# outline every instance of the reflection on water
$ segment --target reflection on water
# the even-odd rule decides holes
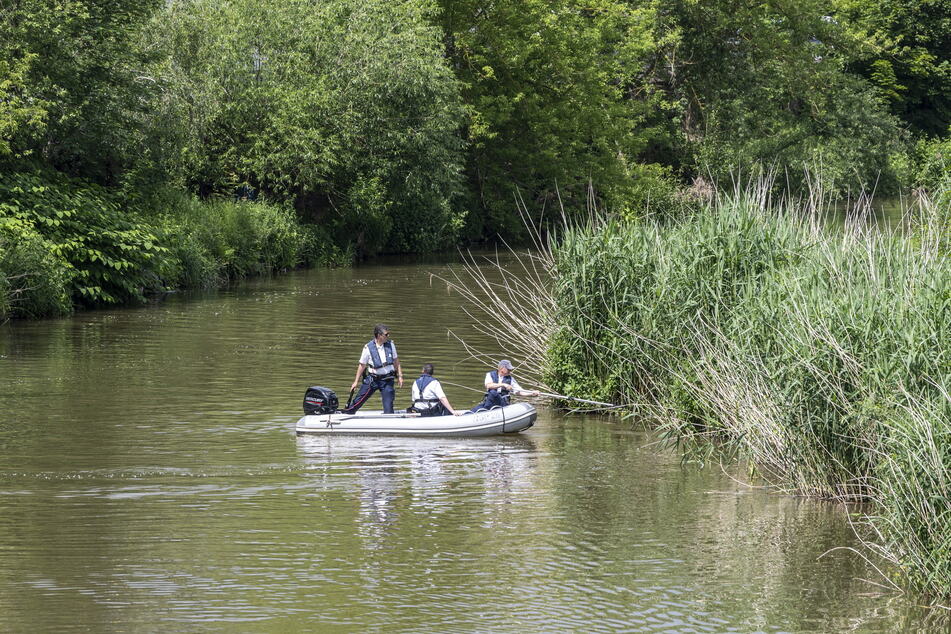
[[[485,368],[470,360],[446,331],[453,329],[479,345],[455,299],[429,278],[444,265],[400,263],[341,271],[309,271],[208,295],[172,296],[147,308],[83,313],[71,319],[0,326],[0,628],[4,631],[311,631],[315,630],[560,631],[875,631],[944,626],[906,597],[876,594],[876,588],[860,580],[876,575],[860,558],[843,551],[819,558],[832,547],[855,545],[844,512],[831,506],[746,487],[720,469],[686,466],[649,436],[616,419],[560,415],[542,407],[535,427],[520,435],[484,439],[294,436],[304,388],[323,383],[344,394],[373,323],[385,320],[394,333],[408,376],[425,362],[433,362],[453,404],[476,403]],[[397,393],[398,406],[409,400],[409,385]]]
[[[408,627],[423,613],[430,613],[444,628],[461,619],[446,608],[462,609],[483,582],[469,578],[474,573],[486,576],[492,573],[471,570],[485,564],[485,557],[466,553],[470,547],[481,549],[495,531],[507,531],[502,519],[508,507],[517,507],[538,488],[534,480],[537,446],[530,437],[510,437],[473,439],[303,436],[297,438],[298,451],[316,495],[328,499],[341,496],[356,500],[350,519],[361,546],[358,554],[340,574],[359,574],[361,593],[376,593],[365,598],[380,604],[392,595],[409,606],[418,603],[404,618]],[[446,585],[447,579],[454,577],[459,582]],[[333,606],[326,606],[327,613],[333,613]],[[488,538],[478,536],[488,531]]]
[[[357,486],[359,504],[357,529],[369,549],[384,549],[386,539],[396,527],[403,507],[406,513],[426,517],[428,532],[438,529],[443,515],[450,514],[457,501],[459,488],[471,489],[486,508],[498,509],[519,502],[519,495],[532,492],[538,487],[532,480],[534,458],[538,449],[530,437],[505,437],[481,439],[301,436],[296,439],[308,471],[317,474],[317,487],[325,490],[332,481],[346,487]],[[349,474],[351,478],[330,478],[331,474]]]

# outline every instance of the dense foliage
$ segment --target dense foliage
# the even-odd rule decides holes
[[[148,27],[148,47],[167,51],[168,57],[157,78],[165,93],[154,136],[171,133],[179,136],[166,142],[174,149],[156,157],[164,162],[174,181],[198,192],[229,191],[243,185],[295,203],[304,218],[326,225],[342,244],[352,240],[359,251],[427,251],[452,245],[461,225],[462,210],[455,206],[461,145],[456,132],[459,104],[455,80],[441,57],[438,32],[427,20],[427,12],[414,2],[295,1],[263,4],[250,0],[225,3],[193,0],[168,3]]]
[[[38,219],[23,216],[28,208],[64,222],[59,235],[47,230],[35,234],[54,245],[106,226],[148,227],[135,243],[182,249],[170,236],[195,222],[256,232],[256,223],[234,223],[241,212],[291,223],[302,261],[391,252],[426,252],[494,238],[524,239],[516,201],[542,226],[562,215],[579,215],[590,201],[628,219],[675,214],[687,185],[702,194],[753,164],[767,164],[782,174],[776,189],[797,188],[818,175],[828,187],[844,192],[873,185],[879,191],[933,191],[948,173],[949,72],[947,0],[859,3],[852,0],[746,3],[729,0],[529,0],[517,3],[434,0],[251,1],[157,0],[21,0],[0,5],[0,159],[7,226],[36,233]],[[145,289],[211,281],[274,268],[270,262],[236,262],[209,237],[202,246],[213,260],[189,275],[155,268],[161,254],[146,249],[120,270],[129,287],[91,270],[69,278],[92,303],[138,299]],[[90,197],[78,206],[104,215],[72,225],[77,197]],[[17,185],[39,169],[48,192]],[[260,206],[254,211],[220,202],[240,198]],[[75,267],[77,252],[60,254]]]
[[[853,228],[836,234],[802,217],[802,208],[774,208],[761,193],[727,198],[673,223],[614,223],[567,232],[552,252],[554,283],[545,287],[555,311],[545,364],[546,380],[554,392],[611,402],[641,404],[640,412],[659,418],[672,439],[716,440],[755,463],[759,473],[781,486],[830,498],[876,502],[866,535],[875,547],[905,570],[911,583],[940,596],[951,584],[949,552],[951,481],[951,277],[948,209],[923,200],[925,220],[914,235]],[[689,449],[710,451],[713,444],[687,442]]]
[[[349,262],[351,255],[335,247],[327,234],[315,225],[301,225],[290,208],[272,203],[220,200],[202,202],[191,196],[182,196],[167,207],[169,211],[152,220],[160,230],[163,244],[168,244],[169,254],[161,271],[163,280],[169,287],[213,287],[229,280],[287,270],[303,265],[337,266]]]
[[[586,198],[590,184],[614,207],[623,208],[635,202],[639,175],[646,170],[638,165],[653,143],[662,143],[666,131],[663,122],[675,109],[651,83],[653,64],[666,43],[674,38],[661,31],[656,3],[633,4],[622,0],[597,0],[593,2],[534,0],[516,3],[457,2],[448,0],[441,2],[447,52],[464,87],[466,114],[464,133],[469,146],[466,169],[473,207],[478,210],[470,222],[470,229],[479,233],[516,232],[522,224],[513,212],[516,189],[540,216],[546,207],[556,208],[559,196],[570,208]]]
[[[111,192],[100,186],[68,179],[55,173],[24,172],[6,175],[0,186],[0,211],[11,231],[21,231],[28,242],[34,234],[40,235],[48,242],[50,257],[62,259],[66,276],[70,281],[70,292],[76,300],[85,304],[112,303],[144,298],[143,291],[157,287],[156,265],[165,249],[159,245],[157,236],[122,210]]]
[[[3,217],[0,221],[0,318],[7,318],[11,316],[36,318],[66,314],[72,309],[71,297],[68,288],[72,278],[70,265],[65,259],[56,254],[51,244],[40,235],[30,223],[21,219]]]
[[[850,67],[871,82],[892,111],[917,132],[929,135],[947,134],[951,113],[951,4],[946,0],[883,0],[876,2],[864,2],[857,0],[838,0],[834,3],[835,14],[862,45],[854,51]]]
[[[664,78],[669,90],[682,101],[682,160],[721,178],[757,162],[788,171],[792,183],[800,181],[804,167],[818,172],[825,185],[851,186],[875,183],[881,173],[889,179],[889,155],[899,150],[899,122],[887,112],[883,99],[873,91],[864,78],[846,71],[853,49],[860,44],[828,12],[826,4],[818,0],[799,2],[738,3],[733,1],[697,2],[688,0],[672,3],[671,19],[681,35],[675,49],[681,64],[671,67]]]
[[[90,0],[24,0],[0,5],[0,156],[31,157],[73,175],[90,177],[103,184],[115,184],[137,151],[141,136],[139,121],[151,104],[155,86],[147,71],[156,56],[137,47],[142,25],[161,3],[154,0],[117,0],[103,3]]]
[[[37,169],[6,174],[0,182],[0,319],[11,317],[43,317],[69,313],[73,305],[92,306],[144,300],[147,292],[186,287],[207,287],[250,275],[269,273],[318,262],[329,265],[343,264],[350,256],[333,246],[331,239],[317,227],[300,225],[289,208],[271,203],[224,200],[201,202],[186,194],[169,195],[163,202],[163,214],[150,214],[136,208],[112,190],[80,179],[70,179],[55,171]]]

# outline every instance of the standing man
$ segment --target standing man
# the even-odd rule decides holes
[[[443,390],[439,381],[434,378],[434,367],[432,363],[427,363],[423,366],[421,376],[415,381],[412,388],[413,408],[423,416],[439,416],[449,414],[460,416],[461,412],[454,410],[450,404]]]
[[[395,397],[394,379],[398,380],[399,386],[403,386],[403,376],[395,345],[389,338],[390,330],[383,324],[377,324],[374,328],[374,338],[365,345],[362,352],[351,391],[362,383],[356,398],[343,413],[351,414],[356,412],[369,398],[375,391],[380,390],[383,403],[383,413],[392,414]]]
[[[500,360],[497,369],[486,373],[484,385],[487,390],[483,401],[469,411],[475,412],[509,405],[511,393],[524,394],[538,397],[539,391],[524,391],[512,375],[514,368],[509,360]]]

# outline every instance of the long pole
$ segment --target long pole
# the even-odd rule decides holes
[[[609,408],[618,408],[625,407],[622,405],[617,405],[609,403],[556,394],[543,392],[538,391],[538,395],[565,400],[574,401],[589,404],[603,406]],[[481,392],[483,390],[478,390],[469,386],[464,385],[447,381],[441,381],[441,383],[458,387],[473,391]],[[533,390],[523,388],[522,392],[532,392]]]
[[[614,408],[622,407],[623,406],[609,403],[585,399],[550,393],[538,392],[539,396],[544,396],[561,399],[596,405],[599,405]]]

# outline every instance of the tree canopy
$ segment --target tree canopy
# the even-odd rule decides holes
[[[338,0],[316,4],[301,0],[264,4],[251,0],[226,3],[190,0],[169,3],[155,18],[149,31],[150,45],[168,50],[168,57],[157,78],[165,94],[155,136],[174,135],[159,158],[178,183],[201,192],[229,190],[245,184],[274,196],[293,200],[305,218],[331,224],[341,240],[352,237],[360,250],[372,253],[380,250],[425,251],[453,244],[463,213],[457,202],[462,145],[457,132],[461,114],[457,83],[441,54],[439,31],[432,25],[427,8],[414,2],[355,2]]]
[[[154,58],[136,45],[144,23],[160,4],[155,0],[113,0],[105,3],[88,0],[23,0],[0,7],[0,156],[31,157],[66,172],[86,176],[104,183],[113,183],[138,149],[140,114],[149,109],[154,86],[146,70]]]
[[[850,68],[870,81],[895,114],[915,132],[931,135],[946,135],[951,125],[951,3],[947,0],[881,0],[874,2],[860,2],[856,0],[838,0],[834,6],[840,23],[862,44],[855,49]]]
[[[652,2],[638,4],[617,0],[574,1],[531,0],[515,3],[443,0],[441,17],[448,56],[462,84],[467,117],[463,135],[469,146],[466,168],[471,198],[488,230],[513,230],[521,222],[513,212],[515,190],[540,207],[554,205],[558,191],[563,200],[584,200],[590,183],[613,204],[622,204],[632,185],[632,174],[652,143],[664,143],[664,119],[673,109],[652,83],[653,66],[666,39],[660,28],[659,6]]]
[[[820,170],[827,183],[874,183],[882,172],[888,170],[889,154],[898,148],[899,122],[887,112],[885,103],[864,78],[847,71],[857,44],[853,36],[831,15],[822,0],[789,1],[779,0],[752,4],[733,0],[679,0],[669,3],[671,26],[681,35],[671,56],[679,61],[669,67],[665,84],[682,105],[682,156],[690,168],[709,171],[721,177],[731,170],[759,163],[793,171],[792,179],[806,167]]]
[[[731,171],[762,163],[794,175],[782,182],[793,187],[804,168],[819,170],[827,185],[843,188],[879,183],[879,190],[932,182],[944,173],[943,151],[951,124],[951,14],[947,0],[918,0],[914,2],[681,0],[527,0],[515,4],[473,0],[263,0],[109,0],[19,0],[0,5],[0,160],[7,171],[31,173],[38,166],[115,189],[138,209],[159,209],[180,192],[205,200],[243,195],[295,208],[299,220],[319,227],[328,240],[355,253],[423,252],[496,237],[518,238],[521,227],[515,200],[521,198],[536,219],[583,210],[588,199],[626,216],[643,215],[697,176],[727,178]]]

